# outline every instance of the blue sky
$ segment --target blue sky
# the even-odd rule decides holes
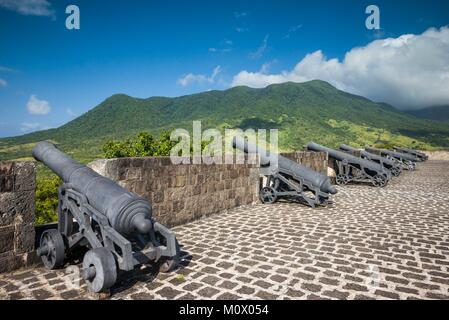
[[[449,1],[358,1],[352,0],[330,1],[123,1],[78,0],[69,1],[39,0],[43,8],[26,8],[27,0],[15,0],[25,6],[20,8],[11,4],[10,0],[0,0],[0,137],[16,135],[48,127],[57,127],[92,108],[112,94],[121,93],[144,98],[152,96],[178,96],[213,89],[225,89],[237,83],[234,77],[244,70],[264,74],[280,74],[284,70],[292,70],[306,55],[320,50],[327,57],[342,60],[347,52],[354,48],[366,46],[376,39],[395,38],[405,34],[421,34],[431,27],[439,28],[449,24]],[[381,11],[381,31],[367,30],[365,26],[365,8],[370,4],[377,4]],[[81,15],[81,30],[66,30],[65,25],[65,7],[70,4],[79,5]],[[36,109],[32,113],[26,105],[31,103]]]

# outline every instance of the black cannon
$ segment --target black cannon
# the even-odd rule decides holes
[[[348,145],[344,144],[341,144],[340,147],[341,150],[350,152],[359,151],[360,153],[361,158],[381,164],[384,168],[389,169],[393,176],[398,176],[400,175],[402,171],[402,167],[396,161],[377,155],[368,152],[364,150],[357,149]]]
[[[428,155],[422,152],[412,149],[400,147],[395,146],[393,149],[397,152],[401,152],[413,155],[414,156],[420,161],[424,161],[428,160]]]
[[[90,291],[97,292],[110,288],[115,284],[117,276],[117,269],[125,271],[133,270],[135,266],[146,264],[152,264],[164,272],[170,271],[177,265],[179,248],[174,233],[153,219],[151,205],[147,200],[125,189],[113,181],[97,173],[88,167],[77,162],[62,152],[54,145],[45,141],[36,144],[32,152],[35,159],[42,162],[60,177],[64,183],[59,187],[58,220],[58,230],[52,229],[46,231],[42,234],[37,252],[46,267],[50,269],[62,267],[65,259],[77,248],[86,247],[90,250],[83,257],[83,275]]]
[[[368,182],[377,187],[383,187],[388,183],[391,178],[391,172],[383,167],[378,163],[360,158],[341,151],[336,150],[317,144],[313,142],[309,142],[305,147],[309,150],[323,152],[327,152],[330,158],[334,159],[336,166],[336,182],[340,185],[346,184],[353,181],[356,182]]]
[[[409,154],[392,151],[384,149],[380,149],[369,147],[365,147],[365,150],[370,153],[379,154],[382,156],[397,162],[397,163],[401,165],[403,169],[410,171],[412,171],[416,169],[416,165],[417,159],[415,156]]]
[[[261,171],[266,177],[266,184],[261,188],[259,196],[262,203],[273,203],[281,198],[296,200],[300,202],[305,203],[314,208],[319,205],[326,205],[331,203],[329,198],[331,194],[336,194],[337,190],[331,183],[330,179],[326,176],[284,157],[277,154],[268,152],[257,146],[250,143],[242,137],[234,137],[232,146],[247,153],[259,155]],[[274,162],[278,163],[275,166]]]

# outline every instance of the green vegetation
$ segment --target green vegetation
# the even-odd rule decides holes
[[[122,141],[118,141],[110,140],[105,143],[102,148],[105,158],[134,157],[159,156],[169,156],[171,148],[177,143],[174,141],[170,141],[170,133],[165,131],[160,135],[159,139],[155,139],[149,132],[141,132],[134,138],[129,138]]]
[[[102,148],[104,158],[138,157],[163,156],[170,156],[170,150],[179,142],[170,140],[170,133],[166,131],[163,131],[158,139],[156,139],[148,132],[140,132],[137,136],[120,141],[110,140],[105,143]],[[201,150],[205,150],[209,143],[208,141],[201,141]],[[193,155],[192,140],[191,138],[190,145],[190,155]]]
[[[114,95],[83,115],[59,128],[36,132],[21,136],[0,139],[0,160],[28,157],[34,143],[41,140],[51,140],[58,144],[62,149],[80,161],[87,162],[103,156],[102,146],[111,139],[123,140],[134,136],[143,131],[153,134],[178,128],[191,129],[193,120],[201,120],[203,129],[212,128],[280,128],[280,148],[285,151],[301,149],[304,144],[311,140],[334,147],[341,143],[350,143],[357,138],[360,145],[377,143],[376,135],[364,135],[363,142],[355,131],[346,131],[344,127],[333,127],[328,121],[344,122],[353,128],[379,130],[385,132],[380,140],[386,140],[392,135],[404,143],[401,145],[412,147],[411,141],[428,149],[449,148],[449,122],[423,119],[395,109],[389,105],[373,102],[367,99],[338,90],[326,82],[320,81],[312,81],[304,83],[287,83],[272,85],[262,89],[254,89],[246,87],[236,87],[223,91],[210,91],[176,98],[156,97],[145,99],[133,98],[123,94]]]
[[[38,177],[36,181],[36,224],[44,224],[53,222],[57,221],[58,194],[58,188],[61,183],[59,177],[55,176],[48,178],[44,178]]]
[[[426,108],[425,109],[415,110],[408,111],[408,113],[421,118],[437,120],[443,120],[447,121],[449,126],[449,105],[447,106],[438,106]]]

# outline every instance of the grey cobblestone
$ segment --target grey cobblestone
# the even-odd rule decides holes
[[[293,203],[281,202],[270,205],[256,205],[237,208],[174,228],[182,248],[182,267],[171,274],[155,274],[151,267],[122,276],[111,292],[111,299],[399,299],[449,299],[449,161],[430,161],[418,165],[416,172],[405,172],[385,188],[379,189],[364,185],[350,185],[339,188],[333,207],[313,209]],[[0,299],[98,299],[87,293],[85,284],[80,280],[80,287],[73,287],[73,280],[65,270],[48,271],[41,267],[0,275]]]

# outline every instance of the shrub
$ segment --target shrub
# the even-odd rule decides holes
[[[159,139],[155,139],[149,132],[141,132],[134,138],[126,139],[122,141],[108,140],[103,146],[104,157],[107,158],[134,157],[157,156],[169,156],[171,148],[177,143],[174,141],[170,141],[170,132],[165,131],[160,135]]]
[[[36,184],[36,224],[40,225],[41,224],[51,223],[57,221],[58,193],[58,188],[61,183],[60,177],[56,177],[48,178],[37,179]]]

